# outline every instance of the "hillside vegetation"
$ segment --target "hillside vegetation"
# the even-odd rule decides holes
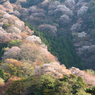
[[[0,95],[95,95],[95,58],[95,28],[94,30],[95,24],[95,16],[94,12],[95,6],[95,0],[0,0]]]
[[[64,37],[64,35],[60,37],[59,38],[55,36],[56,37],[51,36],[49,33],[41,32],[37,29],[27,22],[24,23],[28,26],[29,26],[29,28],[33,30],[35,35],[40,37],[42,41],[43,42],[48,46],[48,50],[54,55],[59,58],[57,59],[62,63],[60,64],[65,64],[67,68],[70,68],[72,66],[77,67],[81,69],[83,69],[84,68],[82,62],[80,58],[78,58],[78,57],[73,46],[72,40],[70,36],[68,37]]]

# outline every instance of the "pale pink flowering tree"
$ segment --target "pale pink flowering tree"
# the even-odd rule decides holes
[[[19,54],[21,49],[19,47],[15,46],[7,50],[4,54],[2,58],[3,61],[8,58],[19,59]]]

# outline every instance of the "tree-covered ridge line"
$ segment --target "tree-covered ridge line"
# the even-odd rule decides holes
[[[51,36],[47,31],[47,33],[43,32],[41,32],[26,21],[25,22],[25,23],[30,29],[34,31],[34,35],[39,36],[41,38],[42,42],[43,42],[48,46],[48,50],[54,55],[58,57],[58,60],[62,63],[60,64],[65,64],[67,68],[70,68],[72,66],[79,67],[77,68],[83,69],[84,67],[83,66],[80,58],[77,57],[79,56],[77,56],[73,46],[73,44],[70,36],[66,38],[63,36],[62,36],[59,38],[58,38],[54,36],[55,37]]]

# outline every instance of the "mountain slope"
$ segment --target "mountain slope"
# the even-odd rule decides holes
[[[5,1],[7,0],[2,0],[0,3],[0,56],[2,61],[0,61],[0,93],[3,95],[6,93],[8,95],[32,95],[30,94],[37,95],[47,95],[45,94],[52,95],[50,94],[57,95],[62,95],[66,94],[73,95],[91,95],[85,92],[87,87],[95,85],[95,77],[89,74],[84,71],[79,70],[82,69],[84,64],[85,68],[90,68],[94,69],[94,35],[94,19],[93,15],[94,15],[93,11],[91,11],[94,7],[94,1],[78,0],[60,0],[62,1],[45,0],[44,2],[40,0],[36,0],[39,2],[28,0],[13,0]],[[89,12],[91,12],[91,19],[88,19],[89,16]],[[78,56],[81,57],[83,62],[83,64],[82,65],[81,60]],[[70,69],[65,69],[67,65],[67,68],[71,67]],[[78,55],[79,56],[76,55],[75,48],[76,50]],[[89,22],[93,23],[91,26]],[[91,63],[89,62],[93,63],[91,65],[87,65]],[[75,66],[79,68],[72,67],[73,66]],[[92,33],[93,36],[91,36],[91,33]],[[88,20],[84,20],[87,18]],[[90,34],[89,30],[91,30]]]

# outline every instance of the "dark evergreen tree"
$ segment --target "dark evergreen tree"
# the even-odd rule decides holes
[[[0,77],[5,80],[6,80],[6,77],[3,69],[0,69]]]
[[[91,86],[93,87],[88,88],[85,90],[86,92],[92,94],[90,95],[95,95],[95,86]]]

